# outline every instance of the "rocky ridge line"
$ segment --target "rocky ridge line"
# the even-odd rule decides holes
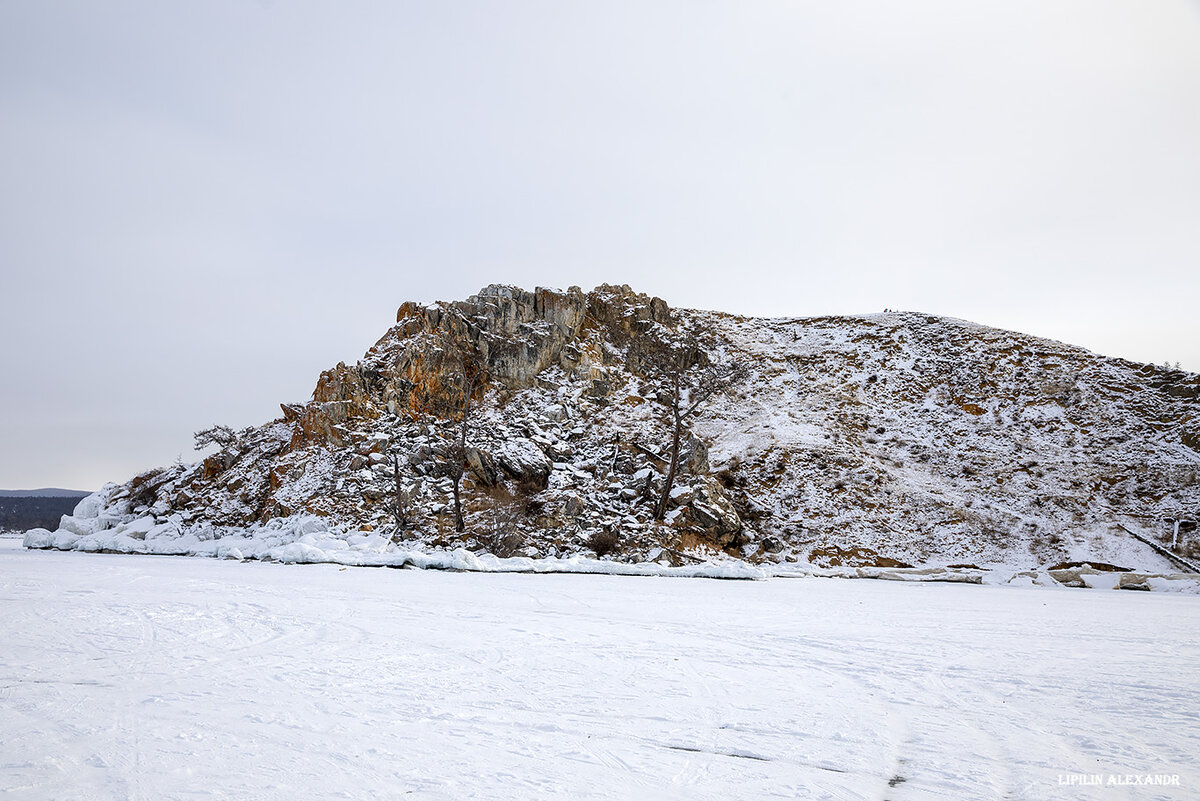
[[[763,320],[669,308],[664,301],[615,286],[559,291],[492,285],[463,302],[401,305],[394,326],[356,363],[323,371],[307,404],[282,404],[282,418],[241,432],[199,464],[154,470],[102,491],[94,523],[66,523],[87,528],[120,527],[142,519],[142,535],[217,538],[238,530],[309,518],[346,534],[371,531],[423,546],[461,547],[502,555],[554,556],[612,547],[616,559],[683,562],[721,551],[748,560],[805,561],[828,567],[1000,562],[1019,565],[1140,560],[1158,569],[1157,557],[1119,532],[1120,523],[1181,518],[1200,505],[1200,375],[1102,357],[1060,343],[912,312],[854,317]],[[751,374],[735,391],[715,398],[686,436],[681,473],[664,520],[654,520],[671,436],[663,405],[667,377],[654,369],[655,355],[686,334],[700,344],[700,361],[741,361]],[[465,455],[466,531],[454,532],[450,476],[470,357],[486,366],[488,381],[476,389]],[[396,485],[401,487],[404,527],[395,531]]]

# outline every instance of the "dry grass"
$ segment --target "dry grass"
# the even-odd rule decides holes
[[[599,530],[592,533],[587,540],[587,546],[593,550],[599,558],[616,552],[619,548],[621,540],[620,532],[614,531]]]

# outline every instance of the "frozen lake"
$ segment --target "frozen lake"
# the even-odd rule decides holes
[[[601,576],[482,574],[228,562],[205,559],[30,551],[0,540],[0,799],[348,798],[480,799],[1128,799],[1200,798],[1200,598],[1157,593],[1034,589],[817,579],[779,579],[755,582]],[[1178,785],[1145,786],[1126,782],[1145,775],[1178,777]]]

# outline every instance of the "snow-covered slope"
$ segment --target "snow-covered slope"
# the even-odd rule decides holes
[[[1144,545],[1123,534],[1117,524],[1152,528],[1156,520],[1194,515],[1200,503],[1200,376],[1102,357],[1073,346],[956,320],[908,312],[866,316],[787,320],[754,320],[702,315],[756,366],[756,380],[740,396],[724,399],[697,431],[712,442],[712,463],[726,468],[762,512],[759,527],[828,561],[851,560],[864,548],[909,562],[1037,561],[1101,560],[1134,566],[1150,559]]]
[[[589,552],[607,537],[617,560],[688,563],[709,552],[766,563],[806,562],[825,567],[986,564],[1032,567],[1084,561],[1157,572],[1178,570],[1121,527],[1162,539],[1164,518],[1192,520],[1200,501],[1200,375],[1110,359],[1068,345],[951,319],[913,313],[770,320],[677,309],[624,287],[602,286],[590,293],[491,286],[464,302],[401,306],[394,326],[353,366],[340,365],[323,373],[308,404],[284,404],[281,419],[222,437],[222,448],[199,464],[150,471],[87,499],[56,535],[38,535],[31,544],[64,548],[197,552],[177,545],[279,533],[275,546],[316,534],[347,545],[383,533],[413,549],[462,548],[505,556],[552,557]],[[683,429],[680,465],[663,520],[655,520],[671,451],[670,389],[678,376],[684,400],[696,396],[713,365],[744,365],[738,385],[712,396]],[[452,501],[455,464],[464,464],[465,531],[456,532]],[[662,367],[683,342],[693,347],[675,373]],[[1195,523],[1184,522],[1178,550],[1194,549]],[[395,531],[396,483],[404,500],[404,527]],[[456,450],[467,394],[471,394],[464,447]],[[487,381],[471,383],[474,368],[486,371]]]

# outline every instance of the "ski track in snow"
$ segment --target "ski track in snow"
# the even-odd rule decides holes
[[[29,551],[0,541],[0,595],[5,613],[0,666],[0,799],[408,798],[423,799],[1151,799],[1200,798],[1200,647],[1195,640],[1200,602],[1187,596],[809,579],[727,582],[604,576],[445,573]],[[1179,787],[1061,786],[1060,774],[1179,774]]]

